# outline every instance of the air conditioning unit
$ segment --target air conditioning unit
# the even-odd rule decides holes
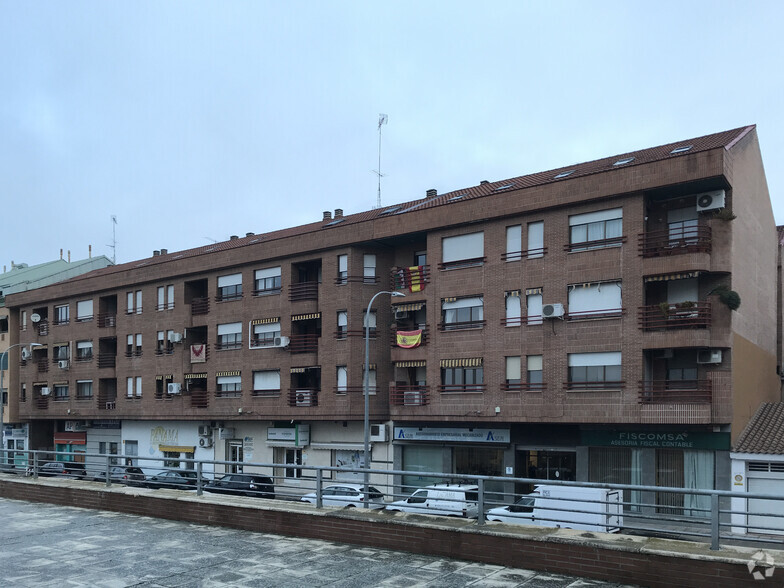
[[[375,424],[370,426],[369,440],[377,442],[387,442],[387,428],[385,424]]]
[[[172,343],[181,343],[183,339],[183,335],[179,333],[175,332],[172,332],[168,334],[168,341]]]
[[[208,448],[212,447],[213,443],[212,439],[209,437],[201,437],[199,440],[199,446],[203,448]]]
[[[543,305],[542,310],[542,318],[563,318],[564,314],[564,309],[563,304],[558,303],[554,304],[549,304]]]
[[[725,190],[716,190],[709,192],[697,195],[697,206],[696,204],[697,211],[706,211],[720,209],[725,207]]]
[[[281,336],[279,337],[275,337],[274,340],[274,346],[277,347],[286,347],[288,346],[290,342],[290,337]]]
[[[200,425],[198,428],[198,435],[201,436],[211,436],[212,432],[211,426],[207,425]]]
[[[408,318],[408,311],[399,310],[395,310],[394,317],[396,320]]]
[[[30,350],[24,347],[22,347],[21,352],[21,359],[24,361],[29,360],[32,354]]]
[[[404,406],[420,406],[424,404],[423,393],[418,391],[408,391],[404,393],[403,402]]]
[[[42,387],[40,390],[41,397],[42,396],[46,396],[50,395],[50,388],[48,387]]]
[[[703,350],[699,350],[697,357],[697,364],[717,364],[721,363],[722,359],[722,350],[718,349],[707,349]]]
[[[310,406],[312,405],[310,392],[305,393],[297,392],[295,402],[296,406]]]
[[[177,395],[181,393],[181,384],[179,383],[168,383],[167,386],[167,394],[172,395]]]
[[[68,369],[69,367],[69,361],[67,360],[59,360],[58,363],[58,367],[61,369]]]

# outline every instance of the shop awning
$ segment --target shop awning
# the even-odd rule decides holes
[[[394,366],[399,368],[422,367],[426,367],[426,360],[411,360],[407,361],[398,361],[394,362]]]
[[[291,320],[294,321],[310,320],[317,319],[321,318],[321,313],[320,312],[316,313],[313,313],[296,315],[292,315]]]
[[[685,272],[666,274],[654,276],[649,276],[644,278],[644,282],[654,282],[674,280],[695,278],[698,277],[701,272],[699,271],[692,271],[690,272]]]
[[[241,375],[241,371],[222,371],[216,373],[216,377],[224,377],[239,376]]]
[[[443,359],[440,363],[440,367],[444,368],[457,367],[477,367],[483,365],[483,358],[462,358],[460,359]]]
[[[185,446],[163,445],[158,445],[160,452],[185,453],[195,453],[195,446]]]
[[[184,379],[186,380],[197,379],[206,379],[207,377],[207,373],[189,373],[184,375]]]
[[[398,305],[394,305],[393,308],[396,311],[410,312],[417,311],[425,306],[425,302],[413,302],[415,303],[402,304]]]
[[[270,317],[272,318],[256,319],[250,322],[252,326],[257,325],[264,324],[279,323],[280,321],[280,317]]]

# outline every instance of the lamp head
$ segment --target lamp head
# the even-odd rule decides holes
[[[394,291],[390,293],[392,297],[404,297],[406,296],[405,293],[398,291]]]

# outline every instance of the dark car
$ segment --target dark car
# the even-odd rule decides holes
[[[110,482],[124,484],[131,486],[142,486],[147,479],[141,468],[133,466],[112,466],[109,472]],[[105,472],[93,478],[96,481],[106,481]]]
[[[155,489],[164,488],[173,489],[192,490],[196,488],[197,482],[197,476],[194,471],[184,470],[165,470],[160,473],[147,479],[143,484],[145,487]]]
[[[56,461],[43,463],[38,469],[38,476],[48,477],[52,476],[84,479],[86,476],[85,464],[77,462],[69,462]]]
[[[266,476],[251,474],[228,474],[219,479],[214,480],[205,485],[204,490],[209,492],[225,494],[252,496],[267,498],[275,498],[274,487],[272,479]]]

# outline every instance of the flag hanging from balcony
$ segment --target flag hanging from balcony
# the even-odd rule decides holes
[[[191,363],[202,363],[206,362],[206,346],[203,344],[196,344],[190,346]]]
[[[422,335],[422,329],[412,331],[397,331],[396,339],[398,347],[405,348],[412,348],[420,346]]]
[[[410,292],[419,292],[424,288],[424,284],[422,278],[422,266],[413,266],[408,268],[409,278],[409,288]]]

